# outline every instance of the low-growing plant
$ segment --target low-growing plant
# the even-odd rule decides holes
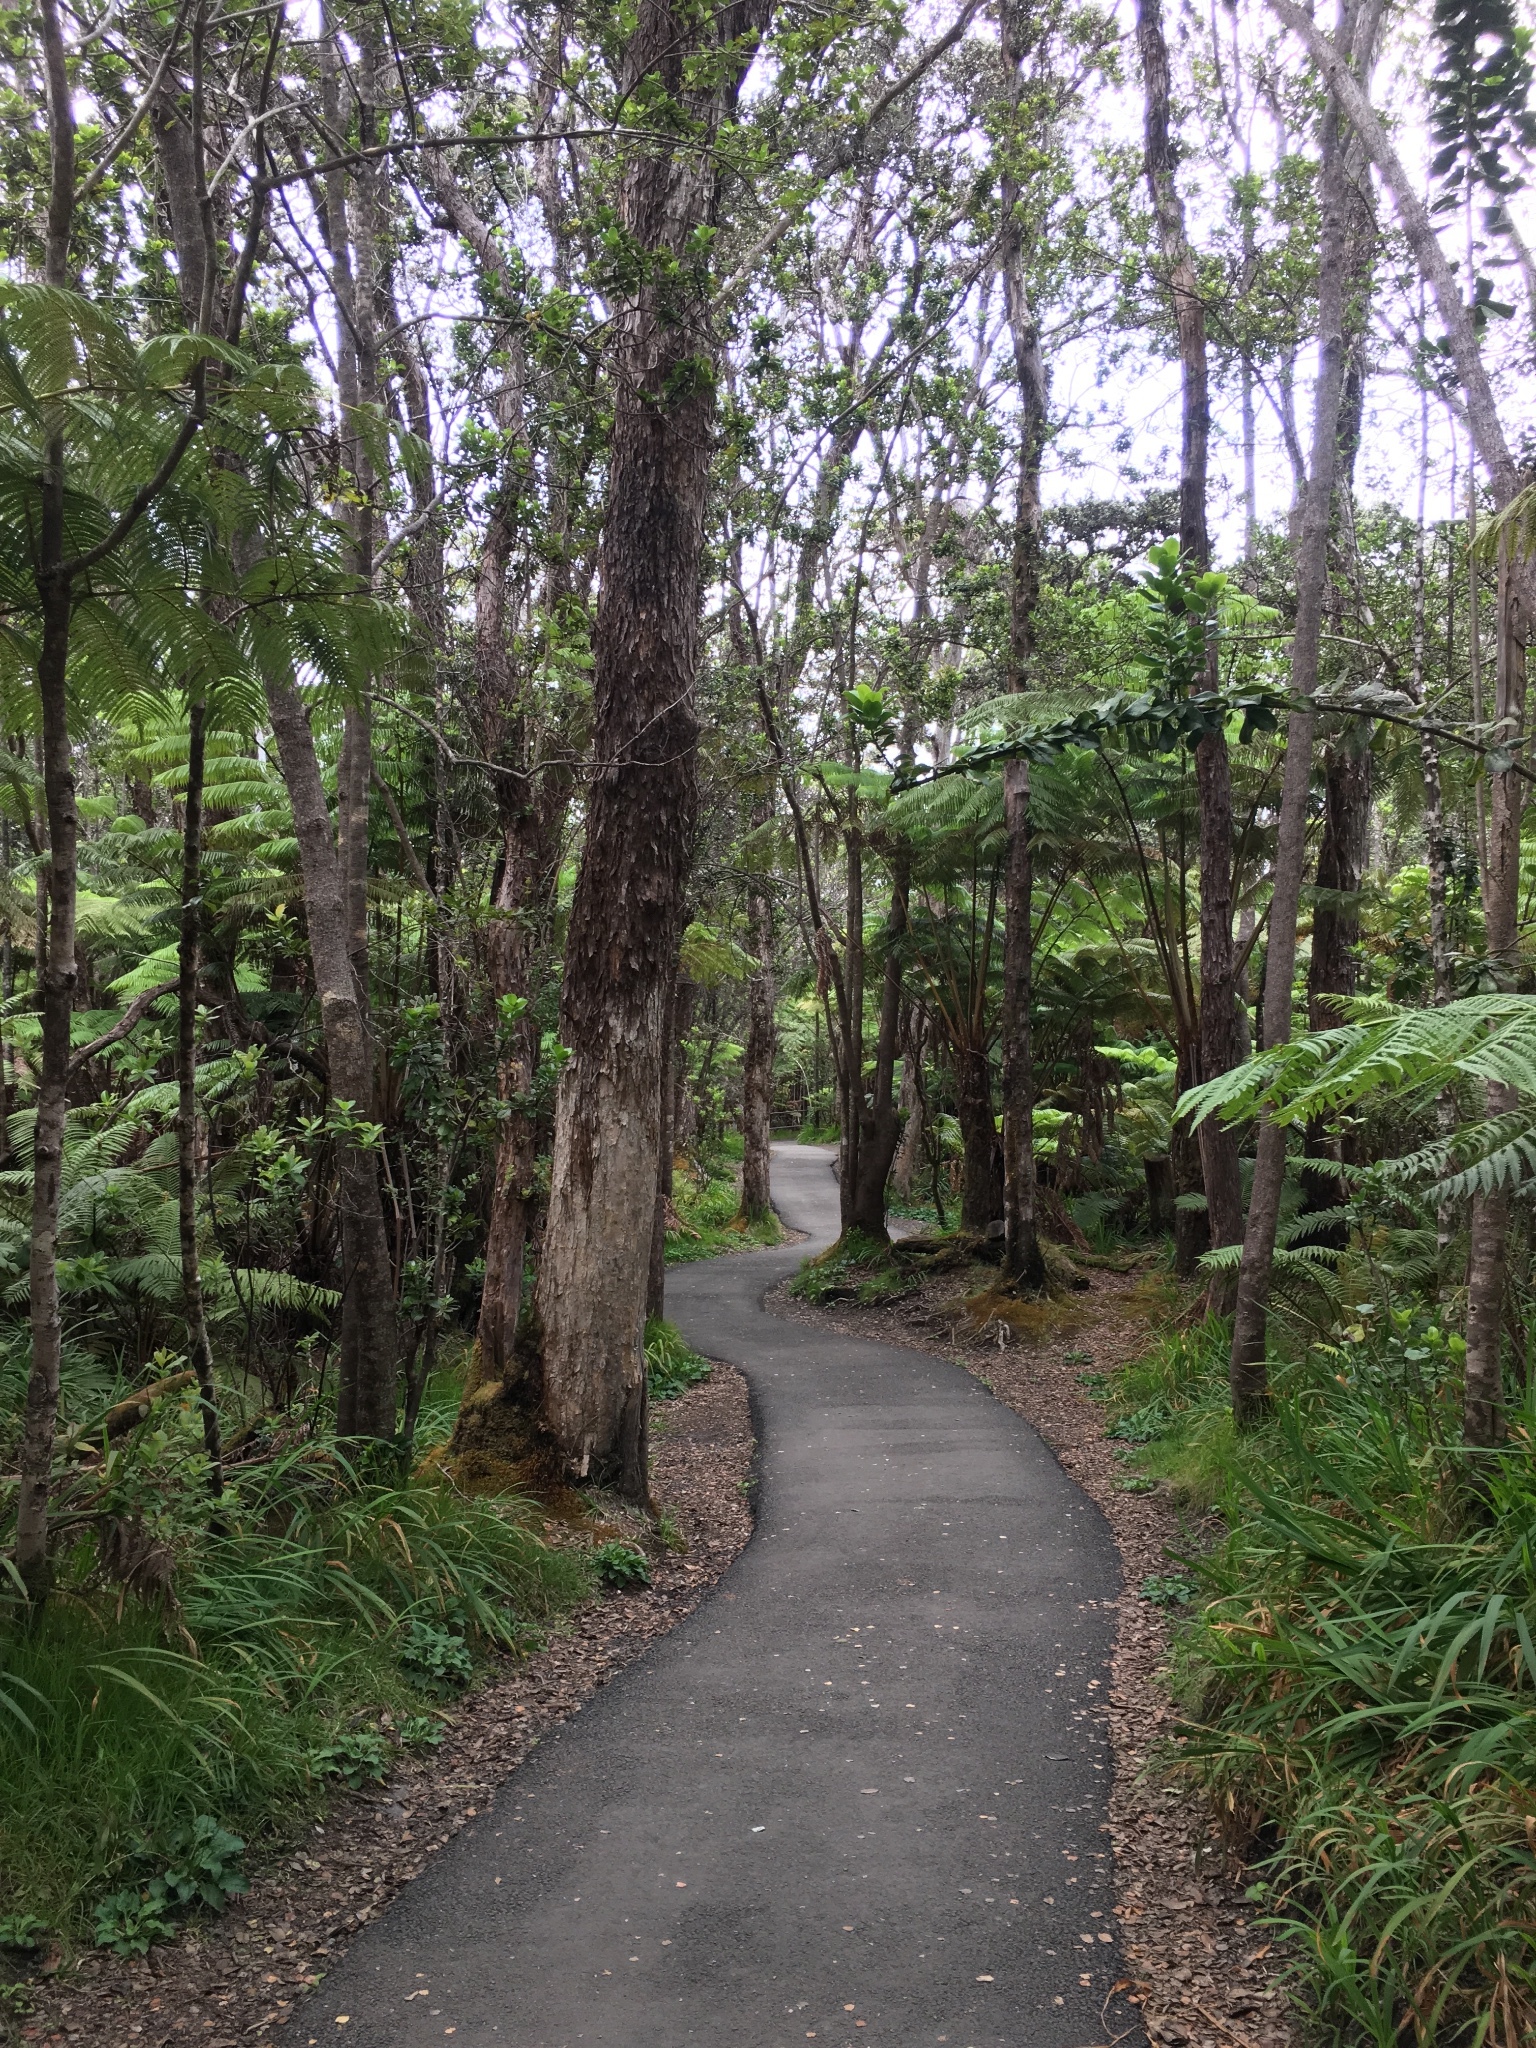
[[[421,1621],[412,1621],[400,1654],[401,1667],[415,1686],[438,1697],[448,1697],[463,1690],[471,1681],[474,1671],[473,1657],[463,1638],[449,1630]]]
[[[0,1949],[29,1954],[34,1953],[41,1948],[49,1932],[47,1924],[28,1912],[14,1912],[0,1917]]]
[[[1224,1448],[1226,1537],[1194,1567],[1198,1597],[1176,1646],[1179,1689],[1190,1710],[1172,1766],[1207,1790],[1228,1825],[1278,1845],[1264,1866],[1269,1921],[1292,1939],[1296,1996],[1318,2041],[1441,2048],[1515,2048],[1536,2030],[1536,1550],[1536,1401],[1512,1385],[1509,1442],[1474,1495],[1462,1483],[1457,1438],[1461,1352],[1428,1310],[1395,1310],[1380,1303],[1354,1303],[1347,1321],[1300,1360],[1275,1364],[1272,1425]],[[1201,1373],[1167,1374],[1168,1430],[1144,1456],[1177,1458],[1182,1436],[1213,1441]]]
[[[403,1749],[415,1751],[437,1749],[445,1738],[446,1730],[442,1722],[432,1715],[409,1716],[399,1724],[396,1730],[397,1740]]]
[[[310,1771],[319,1780],[339,1780],[353,1790],[361,1790],[365,1785],[382,1783],[387,1777],[391,1761],[389,1747],[382,1735],[372,1731],[358,1730],[342,1733],[332,1742],[314,1752],[310,1759]]]
[[[916,1265],[903,1258],[898,1247],[849,1231],[823,1254],[807,1260],[789,1285],[791,1294],[816,1306],[847,1302],[863,1306],[879,1306],[896,1302],[916,1292],[922,1282]]]
[[[243,1895],[250,1888],[242,1867],[246,1843],[224,1827],[212,1816],[204,1814],[172,1829],[164,1847],[170,1862],[162,1875],[153,1880],[171,1904],[184,1908],[200,1903],[213,1911],[222,1911],[231,1898]]]
[[[689,1388],[708,1379],[712,1371],[712,1364],[689,1347],[675,1325],[660,1318],[650,1318],[644,1333],[649,1397],[652,1402],[665,1402],[675,1399]]]
[[[633,1545],[618,1541],[610,1541],[592,1550],[591,1561],[603,1583],[619,1589],[631,1589],[651,1584],[650,1564],[643,1551]]]
[[[164,1897],[155,1898],[149,1889],[126,1887],[97,1902],[92,1914],[96,1944],[122,1956],[145,1955],[153,1944],[169,1939],[174,1931],[170,1908]]]
[[[1140,1588],[1140,1597],[1152,1604],[1170,1608],[1190,1604],[1195,1594],[1194,1582],[1185,1574],[1151,1574],[1144,1579]]]
[[[546,1619],[590,1593],[593,1573],[581,1553],[544,1544],[517,1500],[467,1498],[440,1478],[365,1477],[332,1439],[307,1431],[290,1435],[247,1462],[232,1461],[219,1534],[206,1530],[206,1493],[184,1515],[173,1501],[153,1536],[174,1605],[144,1602],[103,1579],[94,1540],[59,1551],[57,1597],[34,1625],[0,1630],[0,1897],[53,1928],[65,1947],[92,1934],[93,1901],[125,1891],[137,1843],[157,1844],[167,1871],[177,1831],[209,1813],[246,1838],[285,1836],[319,1814],[339,1783],[364,1783],[350,1730],[383,1714],[420,1715],[422,1688],[401,1664],[400,1649],[422,1625],[451,1640],[440,1675],[455,1684],[477,1643],[524,1651],[540,1642]],[[141,1939],[160,1907],[141,1881],[114,1909],[112,1938]],[[130,1516],[139,1469],[152,1513],[168,1472],[124,1465],[112,1479]]]

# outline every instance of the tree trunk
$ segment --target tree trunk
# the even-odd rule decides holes
[[[645,1313],[647,1321],[665,1316],[666,1239],[667,1214],[674,1190],[675,1127],[677,1112],[678,1027],[680,984],[679,970],[674,966],[671,992],[666,1000],[659,1103],[660,1109],[656,1187],[650,1248]]]
[[[203,1294],[197,1231],[197,1176],[196,1019],[202,909],[202,833],[207,704],[202,693],[189,700],[189,754],[184,806],[181,917],[178,962],[178,1090],[177,1145],[180,1263],[189,1360],[196,1374],[210,1494],[216,1503],[224,1491],[220,1421],[212,1353]]]
[[[571,1053],[558,1092],[549,1211],[536,1296],[543,1341],[544,1419],[573,1476],[612,1481],[629,1500],[649,1498],[643,1326],[659,1142],[663,1008],[677,952],[696,801],[694,684],[714,400],[712,349],[690,249],[698,230],[712,222],[719,169],[709,138],[733,103],[768,8],[737,8],[705,21],[682,12],[674,0],[642,0],[624,66],[628,86],[663,92],[692,115],[687,150],[660,141],[637,143],[621,189],[620,216],[631,246],[648,254],[644,279],[614,319],[614,409],[594,640],[593,702],[595,771],[589,790],[585,841],[567,937],[560,1034]],[[732,39],[707,65],[700,44],[717,34]]]
[[[1511,1199],[1503,1190],[1473,1196],[1471,1208],[1463,1427],[1464,1441],[1475,1451],[1492,1450],[1505,1436],[1502,1362],[1503,1305]],[[1489,868],[1484,887],[1489,962],[1503,986],[1514,986],[1519,970],[1520,856],[1525,783],[1513,767],[1489,775]],[[1534,621],[1528,606],[1527,573],[1513,561],[1507,537],[1498,560],[1498,631],[1495,718],[1499,743],[1515,748],[1523,736],[1527,688],[1527,643]],[[1489,1083],[1486,1102],[1490,1118],[1506,1114],[1518,1107],[1518,1091],[1504,1083]]]
[[[1040,1289],[1047,1278],[1039,1241],[1033,1115],[1035,1088],[1031,1033],[1033,926],[1033,869],[1029,811],[1029,763],[1018,759],[1004,767],[1004,812],[1006,837],[1003,1038],[1003,1161],[1004,1271],[1015,1284],[1026,1289]]]
[[[900,1121],[894,1098],[894,1071],[897,1054],[901,1001],[902,947],[907,925],[909,880],[906,859],[899,855],[892,860],[892,899],[888,916],[874,1072],[867,1099],[861,1085],[854,1104],[859,1135],[849,1228],[882,1243],[889,1240],[886,1216],[887,1183],[900,1135]]]
[[[750,947],[759,965],[747,986],[748,1022],[743,1071],[743,1154],[741,1215],[750,1225],[764,1221],[771,1211],[770,1173],[773,1084],[776,1045],[773,906],[765,891],[753,889],[747,900]]]
[[[1308,1018],[1311,1031],[1328,1030],[1346,1021],[1342,1001],[1356,993],[1359,893],[1368,855],[1372,770],[1368,728],[1353,720],[1329,742],[1324,755],[1324,826],[1317,859],[1316,891],[1308,981]],[[1347,1198],[1347,1187],[1340,1175],[1318,1166],[1304,1169],[1305,1207],[1317,1211],[1339,1207]],[[1321,1161],[1330,1149],[1345,1164],[1339,1140],[1330,1138],[1326,1118],[1306,1127],[1305,1148],[1308,1159]],[[1312,1234],[1308,1241],[1345,1248],[1348,1228],[1342,1221]]]
[[[961,1132],[963,1151],[961,1229],[983,1235],[1002,1213],[1002,1192],[997,1169],[997,1140],[992,1094],[990,1061],[985,1047],[953,1046],[956,1095],[956,1114]]]
[[[1176,178],[1177,155],[1171,130],[1169,62],[1159,0],[1139,0],[1137,18],[1144,79],[1146,167],[1178,334],[1182,393],[1182,437],[1180,483],[1180,548],[1202,571],[1208,567],[1207,486],[1210,416],[1205,308],[1188,242],[1185,213]],[[1200,991],[1197,1078],[1209,1080],[1235,1065],[1239,1057],[1233,936],[1233,832],[1230,763],[1224,732],[1202,739],[1194,749],[1199,810]],[[1199,1131],[1199,1163],[1206,1201],[1204,1233],[1211,1247],[1236,1243],[1244,1233],[1237,1132],[1214,1119],[1206,1119]],[[1216,1275],[1209,1291],[1213,1308],[1231,1307],[1231,1283]],[[1217,687],[1215,643],[1209,652],[1205,687]]]
[[[30,1257],[31,1360],[18,1463],[20,1482],[17,1511],[16,1564],[30,1601],[39,1606],[49,1589],[48,1522],[52,1450],[59,1406],[62,1333],[57,1271],[57,1238],[73,1005],[76,978],[76,854],[78,827],[66,694],[71,604],[69,585],[58,576],[47,582],[39,572],[44,622],[37,671],[41,707],[44,784],[49,833],[47,951],[39,966],[42,1036],[34,1133]],[[62,437],[51,437],[45,453],[40,553],[45,565],[63,558],[64,456]]]
[[[1004,964],[1002,1018],[1004,1272],[1016,1285],[1037,1290],[1046,1280],[1038,1233],[1033,1128],[1035,1085],[1031,1028],[1033,929],[1033,884],[1029,762],[1019,758],[1004,767]],[[1048,427],[1048,384],[1036,312],[1028,286],[1021,205],[1023,190],[1011,151],[1001,178],[1001,272],[1020,397],[1020,434],[1010,577],[1008,689],[1020,693],[1032,685],[1040,588],[1043,524],[1041,469]],[[1017,130],[1023,107],[1028,27],[1019,0],[1004,0],[999,13],[1011,126]]]
[[[1283,1045],[1291,1035],[1292,990],[1311,783],[1315,715],[1310,705],[1317,681],[1347,348],[1345,318],[1348,175],[1337,95],[1331,95],[1323,117],[1319,275],[1319,369],[1315,387],[1311,464],[1295,566],[1297,608],[1291,648],[1291,688],[1304,705],[1290,713],[1270,907],[1265,975],[1263,1030],[1265,1048]],[[1260,1122],[1255,1169],[1240,1264],[1230,1366],[1234,1418],[1245,1429],[1260,1422],[1268,1410],[1267,1313],[1286,1159],[1286,1129],[1265,1118]],[[1351,9],[1339,32],[1350,56],[1358,15]]]
[[[353,965],[342,873],[311,729],[298,693],[285,680],[268,679],[267,701],[298,842],[308,933],[333,1103],[350,1102],[354,1118],[366,1118],[374,1096],[373,1039]],[[381,1202],[378,1149],[342,1129],[337,1138],[338,1202],[341,1229],[342,1297],[337,1428],[342,1435],[388,1439],[394,1435],[398,1337],[391,1265]]]
[[[35,1125],[29,1266],[31,1357],[18,1460],[16,1566],[29,1600],[39,1607],[49,1591],[48,1533],[53,1442],[59,1409],[62,1336],[57,1270],[57,1237],[73,1004],[77,976],[76,931],[78,817],[68,721],[67,677],[72,601],[65,564],[65,446],[62,429],[47,436],[41,480],[37,583],[42,619],[37,675],[41,714],[41,753],[49,838],[46,941],[40,943],[35,973],[41,996],[41,1043]],[[54,288],[66,287],[74,195],[75,128],[57,0],[41,0],[51,172],[45,279]]]
[[[923,1014],[914,1008],[908,1017],[903,1056],[903,1073],[899,1107],[902,1120],[901,1135],[890,1178],[890,1186],[903,1201],[911,1202],[924,1156],[924,1136],[926,1124],[926,1104],[922,1081],[922,1065],[925,1028]]]

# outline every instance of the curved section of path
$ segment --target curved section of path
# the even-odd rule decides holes
[[[1105,1821],[1111,1765],[1102,1712],[1120,1574],[1109,1529],[1024,1423],[946,1362],[768,1316],[761,1297],[805,1257],[804,1246],[704,1261],[668,1275],[669,1310],[696,1347],[745,1369],[755,1398],[761,1476],[755,1536],[715,1593],[537,1750],[482,1817],[364,1933],[295,2021],[295,2035],[367,2048],[666,2048],[824,2047],[1083,2048],[1109,2039],[1101,2012],[1115,1973],[1112,1866]],[[777,1207],[819,1247],[837,1233],[837,1192],[825,1150],[780,1145],[773,1156]]]

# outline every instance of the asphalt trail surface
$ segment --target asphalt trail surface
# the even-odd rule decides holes
[[[840,1337],[765,1313],[763,1294],[837,1232],[836,1190],[825,1150],[783,1145],[773,1154],[776,1205],[814,1244],[702,1261],[668,1275],[668,1309],[697,1348],[743,1367],[752,1388],[761,1459],[756,1532],[718,1590],[535,1751],[473,1824],[363,1934],[294,2020],[294,2036],[364,2048],[576,2048],[787,2048],[884,2043],[889,2048],[1084,2048],[1113,2038],[1100,2014],[1117,1969],[1107,1805],[1112,1764],[1102,1714],[1120,1573],[1109,1529],[1029,1428],[958,1369],[919,1353]]]

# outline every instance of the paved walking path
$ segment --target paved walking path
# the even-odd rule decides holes
[[[911,1351],[844,1338],[765,1314],[761,1296],[837,1231],[836,1187],[823,1149],[775,1147],[776,1204],[814,1244],[703,1261],[669,1274],[668,1309],[696,1347],[742,1366],[753,1388],[761,1471],[756,1533],[717,1591],[539,1748],[473,1825],[367,1930],[297,2019],[294,2034],[358,2048],[629,2048],[855,2048],[1082,2048],[1111,2039],[1099,2014],[1116,1971],[1109,1839],[1103,1830],[1112,1764],[1102,1720],[1119,1572],[1108,1528],[1027,1426],[958,1369]]]

